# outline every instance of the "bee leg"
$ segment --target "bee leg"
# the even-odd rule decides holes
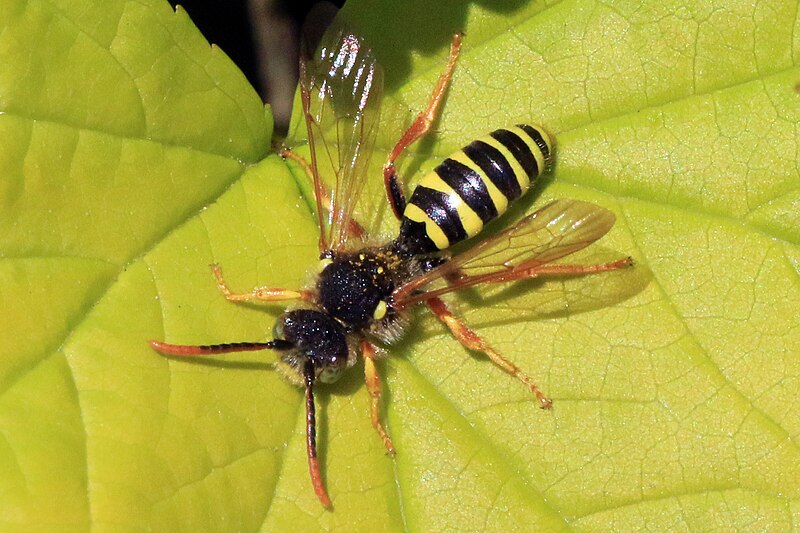
[[[298,291],[279,288],[260,287],[255,289],[248,293],[232,293],[223,277],[220,266],[215,264],[211,265],[218,287],[228,301],[248,301],[271,302],[300,299],[306,301],[312,301],[312,296],[309,291],[302,290]]]
[[[374,360],[376,353],[376,347],[364,339],[361,343],[361,352],[364,358],[365,370],[365,379],[368,391],[371,398],[371,418],[372,424],[382,440],[387,451],[391,455],[395,455],[395,448],[389,436],[380,421],[380,402],[381,388],[380,377],[377,371]]]
[[[634,261],[630,256],[607,263],[586,265],[574,264],[563,264],[541,265],[528,269],[524,269],[511,273],[509,276],[496,279],[492,282],[506,282],[533,278],[544,275],[580,275],[611,271],[632,266]]]
[[[461,344],[469,349],[481,352],[487,355],[492,362],[508,373],[521,381],[534,393],[543,409],[549,409],[552,405],[552,401],[544,395],[534,381],[520,369],[495,350],[483,339],[451,313],[444,302],[438,296],[425,300],[428,306],[438,319],[448,327],[453,335]]]
[[[315,187],[319,187],[320,203],[325,206],[331,206],[332,202],[330,192],[321,184],[317,185],[314,179],[314,172],[309,162],[302,156],[296,153],[289,148],[283,147],[278,153],[282,158],[291,160],[300,165],[304,172],[311,182],[317,195]],[[348,230],[349,235],[362,240],[366,233],[365,229],[352,218],[349,223]]]
[[[437,116],[445,94],[452,78],[461,43],[461,34],[454,34],[448,62],[433,91],[426,107],[416,118],[412,124],[404,133],[391,152],[383,168],[384,182],[389,202],[396,217],[401,220],[405,204],[405,197],[403,191],[402,181],[396,170],[395,162],[405,149],[429,132]]]

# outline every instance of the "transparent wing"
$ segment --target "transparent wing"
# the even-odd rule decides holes
[[[554,201],[521,220],[513,226],[479,243],[472,248],[425,274],[397,288],[394,293],[395,305],[402,307],[446,293],[485,283],[497,283],[535,277],[539,267],[581,250],[599,239],[609,231],[615,220],[614,214],[604,208],[582,201],[564,199]],[[427,286],[438,280],[447,280],[448,286],[426,290]]]
[[[315,52],[301,60],[300,87],[311,152],[311,159],[320,229],[320,249],[337,251],[345,247],[356,203],[362,192],[371,150],[377,130],[383,81],[383,73],[372,52],[355,33],[335,25],[325,35]],[[329,195],[321,172],[332,172],[332,189]]]

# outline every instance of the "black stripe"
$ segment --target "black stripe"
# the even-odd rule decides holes
[[[505,195],[508,200],[512,200],[518,198],[522,192],[518,181],[512,168],[506,159],[500,151],[483,141],[477,140],[465,147],[463,151],[486,175],[499,190]]]
[[[489,134],[509,150],[522,167],[531,181],[537,176],[539,172],[536,160],[528,145],[514,132],[504,129],[500,129]]]
[[[467,234],[455,208],[451,206],[448,200],[448,195],[442,192],[422,186],[417,186],[414,190],[410,202],[418,207],[428,215],[433,221],[444,233],[451,245],[467,238]]]
[[[477,214],[484,224],[497,217],[498,213],[487,188],[480,174],[462,163],[448,158],[446,159],[434,170],[444,182],[452,188],[473,211]]]
[[[550,149],[543,137],[540,131],[533,127],[525,124],[516,125],[526,132],[541,150],[545,163],[545,167],[542,171],[548,171],[551,161]]]

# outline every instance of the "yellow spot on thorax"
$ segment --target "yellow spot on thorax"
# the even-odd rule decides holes
[[[379,301],[379,302],[375,309],[373,313],[373,318],[377,321],[382,320],[386,316],[387,310],[387,305],[385,301]]]

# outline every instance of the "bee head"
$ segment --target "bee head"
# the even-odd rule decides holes
[[[327,383],[334,382],[340,378],[343,370],[349,366],[349,349],[344,328],[330,316],[320,311],[308,309],[299,309],[286,312],[280,316],[275,325],[274,331],[275,343],[279,342],[282,353],[281,360],[299,375],[303,376],[306,363],[313,365],[315,379]]]

